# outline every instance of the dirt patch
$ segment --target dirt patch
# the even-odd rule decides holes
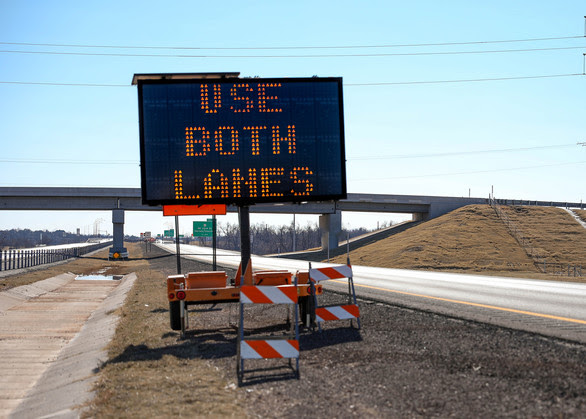
[[[197,345],[179,339],[179,334],[171,330],[169,326],[168,301],[166,297],[166,276],[176,273],[176,258],[153,246],[151,252],[146,252],[143,246],[127,245],[132,258],[145,258],[140,265],[133,267],[138,277],[133,289],[128,293],[125,305],[120,311],[121,318],[114,338],[109,347],[109,360],[100,369],[100,376],[96,388],[97,394],[86,417],[159,417],[215,415],[220,416],[243,416],[243,410],[234,390],[230,388],[223,374],[209,361],[208,357],[203,357]],[[183,261],[183,271],[201,271],[203,266],[195,262]]]

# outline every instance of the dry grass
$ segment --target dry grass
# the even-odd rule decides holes
[[[239,404],[236,390],[228,385],[221,373],[198,354],[198,347],[191,342],[180,340],[179,333],[171,330],[169,326],[168,301],[166,297],[166,274],[150,269],[148,261],[142,261],[135,268],[138,278],[132,290],[128,293],[126,303],[120,310],[120,321],[114,338],[109,347],[109,361],[102,366],[98,383],[96,387],[97,394],[86,417],[163,417],[186,416],[191,417],[210,416],[244,416],[243,411]],[[131,255],[142,255],[142,247],[130,244],[129,249]]]
[[[518,245],[505,226],[496,217],[494,212],[489,206],[475,205],[462,208],[375,243],[351,252],[350,257],[353,264],[393,268],[445,270],[498,271],[536,271],[531,260]]]
[[[516,223],[530,243],[548,262],[586,266],[586,229],[575,221],[573,217],[562,209],[550,207],[536,207],[518,206],[516,207],[502,207],[503,211],[507,213],[510,219]]]
[[[560,279],[559,276],[541,274],[531,259],[511,235],[503,222],[499,220],[493,209],[485,205],[471,205],[457,210],[370,245],[361,248],[351,252],[350,259],[353,264],[393,268],[431,270],[476,273],[545,279]],[[561,261],[586,262],[586,230],[562,210],[555,208],[528,207],[504,208],[511,217],[518,221],[522,229],[530,237],[533,243]],[[337,263],[345,263],[345,255],[333,260]]]

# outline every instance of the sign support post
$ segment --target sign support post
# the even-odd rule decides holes
[[[180,252],[179,231],[179,218],[176,214],[175,219],[175,228],[176,246],[177,266],[177,274],[181,274],[181,263]]]
[[[216,222],[216,215],[212,213],[212,237],[213,257],[212,263],[213,267],[213,271],[216,271],[217,267],[217,260],[216,258],[217,254],[216,250],[217,248],[217,244],[216,239],[217,241]]]
[[[250,226],[249,207],[244,205],[245,206],[239,206],[239,220],[240,230],[241,264],[242,268],[241,271],[242,275],[241,284],[243,284],[244,279],[244,274],[246,270],[251,257],[250,240]]]

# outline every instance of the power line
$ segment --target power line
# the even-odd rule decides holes
[[[423,43],[401,44],[340,45],[320,46],[264,46],[242,47],[200,47],[178,46],[112,45],[78,44],[52,43],[12,42],[0,42],[0,45],[34,46],[51,47],[84,48],[123,49],[186,50],[206,50],[210,51],[217,50],[287,50],[310,49],[353,49],[386,48],[421,47],[440,46],[471,45],[526,42],[536,42],[557,40],[580,39],[585,36],[562,36],[560,37],[551,37],[499,40],[475,41],[451,42]]]
[[[86,83],[72,83],[50,82],[35,82],[13,81],[0,81],[0,84],[5,84],[28,85],[55,86],[66,86],[89,87],[126,87],[126,88],[134,86],[127,84],[108,84]]]
[[[460,172],[453,172],[430,174],[424,175],[402,176],[383,178],[349,179],[349,181],[360,182],[364,181],[408,179],[433,177],[450,176],[456,176],[474,174],[501,172],[522,170],[542,168],[584,164],[586,163],[586,161],[579,161],[575,162],[569,162],[546,165],[528,166],[521,167],[500,169],[484,170]]]
[[[0,50],[0,53],[27,54],[52,55],[83,56],[99,56],[122,57],[157,58],[189,58],[222,59],[253,58],[257,59],[264,58],[327,58],[370,57],[411,56],[465,55],[476,54],[510,53],[521,52],[536,52],[584,49],[586,46],[576,46],[572,47],[559,47],[498,50],[456,51],[424,52],[396,53],[326,54],[305,54],[273,55],[199,55],[177,54],[148,54],[126,53],[107,53],[56,51],[35,51],[13,50]]]
[[[353,83],[344,83],[344,87],[379,86],[405,85],[428,84],[437,84],[458,83],[477,82],[500,81],[530,79],[553,78],[567,77],[584,76],[584,73],[570,73],[566,74],[539,75],[527,76],[497,77],[488,78],[468,79],[444,80],[416,81],[390,82]],[[110,84],[88,83],[45,82],[13,81],[0,81],[0,84],[31,85],[48,86],[63,86],[86,87],[119,87],[130,88],[134,86],[127,84]]]
[[[348,161],[371,160],[403,159],[417,158],[440,157],[481,154],[514,152],[538,150],[572,147],[576,145],[576,143],[567,143],[569,144],[564,144],[541,146],[516,148],[502,149],[477,150],[475,151],[459,151],[440,153],[430,153],[416,154],[400,155],[378,156],[368,156],[349,158]]]
[[[499,153],[525,151],[572,147],[576,145],[581,145],[584,143],[570,143],[564,144],[541,146],[504,149],[496,149],[469,151],[462,151],[442,153],[413,154],[407,155],[371,156],[349,158],[348,161],[370,160],[381,159],[403,159],[414,158],[441,157],[493,153]],[[139,161],[129,160],[110,160],[106,161],[94,160],[35,159],[0,158],[0,163],[14,163],[37,164],[73,164],[112,165],[139,165]]]
[[[123,161],[114,161],[110,160],[106,161],[88,160],[73,160],[51,159],[18,159],[15,158],[11,159],[0,159],[0,163],[15,163],[38,164],[78,164],[89,165],[87,164],[96,165],[138,165],[140,164],[136,161],[127,160]]]
[[[527,76],[499,77],[488,78],[470,79],[443,80],[427,81],[390,82],[357,83],[345,83],[344,86],[352,87],[357,86],[374,86],[397,85],[433,84],[454,83],[479,82],[496,81],[518,80],[527,79],[555,78],[564,77],[584,76],[583,73],[570,73],[566,74],[543,75]]]

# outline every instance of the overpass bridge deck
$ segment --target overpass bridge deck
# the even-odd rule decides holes
[[[474,204],[488,204],[488,198],[476,198],[406,195],[374,194],[355,194],[349,193],[346,199],[336,201],[278,204],[259,204],[248,207],[251,213],[320,214],[320,227],[325,230],[322,245],[332,248],[336,247],[341,229],[341,211],[367,212],[412,213],[414,220],[420,221],[434,218],[464,206]],[[143,205],[140,188],[34,187],[0,187],[0,210],[25,211],[29,210],[52,211],[72,210],[77,211],[94,211],[113,210],[113,219],[122,217],[119,211],[162,211],[161,207]],[[568,208],[585,208],[582,203],[501,199],[496,201],[503,205],[525,205],[552,206]],[[228,206],[228,212],[238,212],[238,207]]]

